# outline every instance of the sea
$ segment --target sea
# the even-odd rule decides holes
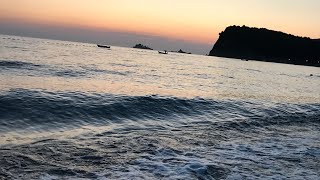
[[[320,68],[285,64],[262,62],[252,60],[246,61],[234,59],[175,53],[164,55],[154,51],[112,46],[111,49],[99,48],[94,44],[0,35],[0,179],[41,179],[45,180],[66,179],[196,179],[204,180],[225,179],[320,179]]]

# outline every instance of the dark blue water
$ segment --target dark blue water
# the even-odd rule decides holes
[[[187,179],[319,179],[320,175],[320,68],[228,59],[172,53],[166,56],[160,55],[155,51],[151,51],[114,47],[110,50],[101,49],[92,44],[88,44],[8,36],[0,36],[0,179]]]

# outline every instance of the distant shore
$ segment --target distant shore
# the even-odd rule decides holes
[[[142,44],[135,44],[137,45],[133,46],[133,48],[141,49],[152,50],[153,50],[153,49],[149,47]]]

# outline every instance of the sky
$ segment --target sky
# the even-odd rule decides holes
[[[220,32],[230,25],[244,25],[252,27],[262,27],[285,32],[296,35],[314,38],[320,38],[320,0],[160,0],[38,0],[0,0],[0,34],[5,34],[76,41],[103,43],[114,45],[130,47],[137,43],[143,43],[156,49],[168,49],[177,50],[181,49],[200,54],[207,54],[219,36]]]

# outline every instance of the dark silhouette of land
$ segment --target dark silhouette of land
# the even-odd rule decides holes
[[[178,51],[170,51],[173,52],[180,53],[189,54],[193,54],[190,52],[186,52],[181,49]]]
[[[221,32],[218,40],[209,54],[211,56],[234,58],[246,60],[250,59],[254,60],[263,61],[283,63],[302,65],[316,66],[320,67],[320,39],[312,39],[305,37],[300,37],[285,33],[266,29],[264,28],[252,28],[244,26],[230,26],[225,29],[225,31]]]
[[[153,49],[147,46],[140,44],[136,44],[133,48],[143,49],[152,50],[153,50]]]

